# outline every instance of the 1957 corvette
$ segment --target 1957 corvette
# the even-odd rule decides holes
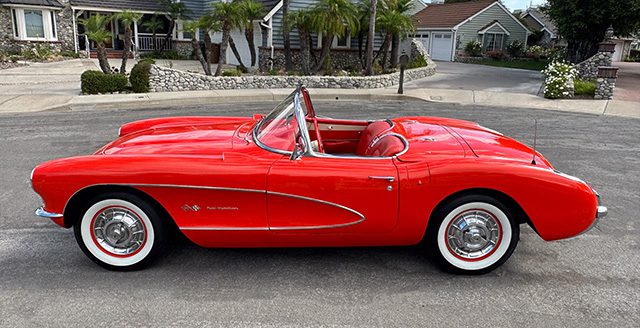
[[[585,232],[608,213],[597,192],[580,179],[559,172],[538,152],[497,132],[467,121],[432,117],[403,117],[390,120],[350,120],[326,118],[316,114],[306,89],[300,86],[267,116],[239,117],[178,117],[143,120],[122,125],[117,138],[91,155],[53,160],[37,166],[31,174],[32,185],[45,204],[35,212],[65,228],[73,227],[78,244],[86,255],[101,266],[114,270],[140,269],[160,254],[169,232],[176,226],[192,242],[205,247],[325,247],[413,245],[425,242],[428,251],[447,271],[476,274],[492,271],[509,258],[518,244],[520,224],[529,224],[544,241],[569,238]]]

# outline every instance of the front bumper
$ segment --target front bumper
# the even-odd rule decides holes
[[[63,214],[55,213],[46,211],[44,208],[44,206],[40,206],[35,212],[36,215],[44,218],[53,219],[58,219],[63,217]]]

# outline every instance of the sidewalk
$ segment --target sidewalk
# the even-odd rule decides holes
[[[640,118],[640,103],[616,100],[549,100],[533,95],[482,91],[435,89],[417,89],[407,90],[404,95],[398,95],[394,87],[384,89],[310,89],[311,97],[316,100],[361,100],[365,101],[380,100],[415,101],[424,101],[498,107],[518,108],[532,108],[602,115],[607,115]],[[126,108],[130,109],[151,108],[192,105],[201,105],[214,103],[261,102],[280,101],[293,90],[289,89],[264,89],[262,90],[228,90],[169,92],[141,94],[127,94],[72,96],[51,94],[0,96],[0,113],[14,113],[35,112],[47,110],[72,111]]]

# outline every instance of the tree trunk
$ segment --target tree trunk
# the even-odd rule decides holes
[[[327,35],[327,36],[323,38],[321,54],[316,66],[314,70],[315,73],[319,72],[323,67],[324,66],[324,62],[327,58],[329,55],[331,48],[332,42],[333,44],[334,35]],[[331,66],[330,63],[329,66]]]
[[[246,67],[243,63],[240,55],[238,51],[234,41],[232,37],[230,35],[229,38],[229,44],[235,57],[236,58],[240,65],[239,65],[242,69],[246,69]]]
[[[364,33],[363,31],[359,31],[358,34],[358,56],[361,67],[363,70],[366,66],[365,59],[363,55],[364,54],[363,50],[364,38]]]
[[[391,34],[387,33],[386,33],[384,38],[383,43],[380,48],[374,59],[374,60],[378,59],[383,54],[383,58],[381,62],[381,65],[384,69],[384,64],[386,63],[387,55],[390,43],[391,43]]]
[[[122,57],[122,61],[120,69],[120,74],[125,74],[126,72],[126,68],[128,59],[131,52],[132,42],[132,31],[130,27],[125,27],[124,42],[124,47]]]
[[[230,31],[231,27],[227,25],[224,25],[222,31],[222,38],[219,51],[220,51],[219,58],[218,66],[215,73],[215,76],[220,76],[222,72],[222,67],[227,63],[226,56],[227,48],[229,41],[230,35]]]
[[[156,52],[157,50],[157,34],[155,30],[154,29],[152,36],[152,42],[153,48],[153,52]]]
[[[211,75],[211,65],[212,45],[212,40],[209,31],[204,31],[204,35],[205,55],[206,63],[207,67],[204,71],[209,73],[206,75]]]
[[[196,57],[201,64],[206,75],[211,75],[211,70],[208,62],[204,57],[202,53],[200,45],[195,36],[191,39],[191,44],[194,51]]]
[[[251,67],[254,67],[256,64],[257,57],[255,49],[254,33],[253,22],[250,23],[251,28],[245,28],[245,37],[247,41],[249,48],[251,56]]]
[[[370,76],[373,75],[373,49],[375,37],[375,22],[377,7],[377,0],[371,0],[370,11],[369,25],[369,29],[367,37],[365,67],[366,75]]]
[[[282,23],[284,48],[285,70],[288,71],[292,69],[291,48],[290,39],[290,35],[289,16],[288,18],[289,10],[289,0],[283,0],[283,6],[282,8],[283,12],[283,16]]]
[[[109,74],[111,73],[111,69],[110,65],[108,61],[106,49],[103,43],[97,43],[97,55],[99,63],[99,65],[101,69],[105,74]]]
[[[168,45],[173,35],[173,34],[176,24],[175,20],[172,19],[170,22],[169,30],[165,36],[164,42],[162,50],[163,50],[167,49],[167,45]]]
[[[391,68],[396,68],[398,64],[399,53],[400,43],[400,34],[398,33],[399,34],[395,34],[392,36],[391,53],[390,64]]]
[[[298,28],[300,42],[301,62],[302,70],[305,76],[310,74],[310,49],[309,45],[310,35],[308,31],[299,27]]]
[[[585,60],[594,55],[597,51],[597,42],[594,42],[582,40],[569,40],[567,49],[568,61],[575,63],[579,63]]]

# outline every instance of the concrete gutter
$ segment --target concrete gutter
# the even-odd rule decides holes
[[[433,89],[409,89],[402,95],[398,95],[395,88],[383,89],[311,89],[310,92],[314,100],[409,101],[423,101],[510,108],[533,108],[591,114],[640,118],[640,103],[616,100],[548,100],[535,95],[467,90]],[[64,111],[73,111],[111,109],[138,109],[177,106],[202,105],[218,103],[274,102],[284,99],[292,90],[288,89],[246,89],[236,90],[164,92],[158,93],[72,96],[62,95],[16,95],[0,96],[0,113],[14,113],[35,112],[47,110]]]

